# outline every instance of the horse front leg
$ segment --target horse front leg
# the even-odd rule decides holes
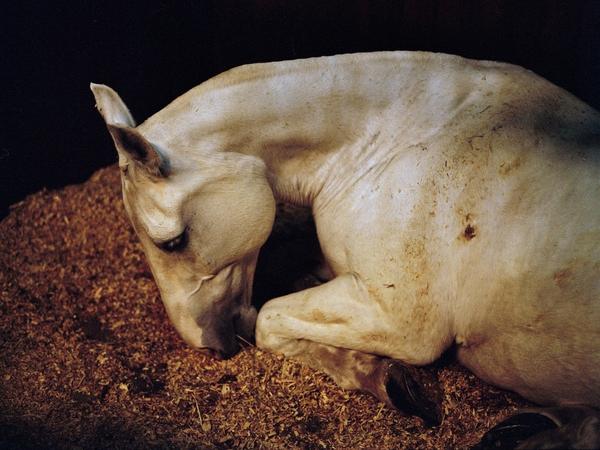
[[[266,303],[259,313],[256,328],[256,343],[261,348],[281,353],[326,373],[341,387],[369,392],[380,400],[404,413],[418,416],[431,424],[439,424],[441,420],[440,404],[441,396],[435,377],[426,371],[406,364],[399,360],[387,358],[388,352],[382,342],[393,343],[397,337],[391,328],[386,325],[389,321],[382,314],[381,310],[370,298],[363,284],[355,274],[345,274],[322,285],[272,300]],[[376,335],[380,338],[375,341],[368,337]]]

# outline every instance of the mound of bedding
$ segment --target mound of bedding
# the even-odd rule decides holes
[[[440,427],[427,428],[419,418],[402,416],[366,394],[341,390],[327,376],[285,358],[257,349],[249,343],[238,355],[226,361],[216,361],[186,346],[169,323],[152,276],[122,206],[118,168],[113,166],[97,171],[88,182],[56,191],[40,191],[14,206],[0,225],[0,448],[343,448],[414,449],[467,448],[477,442],[488,428],[526,404],[520,397],[487,385],[454,362],[451,353],[430,368],[442,385],[445,418]],[[309,269],[318,258],[318,247],[307,211],[283,208],[271,238],[261,253],[257,274],[255,300],[257,304],[310,282]]]

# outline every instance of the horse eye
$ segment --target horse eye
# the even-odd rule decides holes
[[[167,252],[172,252],[179,251],[185,248],[187,244],[187,230],[186,230],[178,236],[170,240],[160,244],[159,247],[163,250]]]

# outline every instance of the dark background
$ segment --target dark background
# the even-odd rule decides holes
[[[539,73],[599,109],[600,103],[600,1],[452,0],[344,0],[330,1],[240,0],[124,1],[38,1],[5,2],[0,20],[0,71],[3,83],[0,93],[0,217],[6,214],[8,205],[43,187],[53,188],[85,180],[95,169],[113,163],[117,159],[88,87],[90,81],[109,84],[119,92],[139,122],[166,105],[169,101],[213,75],[239,64],[361,51],[413,49],[454,53],[473,58],[501,60],[522,65]]]

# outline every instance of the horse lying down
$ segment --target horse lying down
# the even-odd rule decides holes
[[[568,93],[524,69],[510,65],[421,52],[390,52],[338,56],[244,66],[230,70],[197,86],[137,127],[127,107],[111,87],[91,84],[96,103],[118,150],[125,207],[144,249],[170,319],[186,342],[222,358],[237,352],[236,336],[255,336],[258,346],[302,361],[329,374],[342,388],[366,390],[385,403],[435,424],[442,420],[436,396],[427,394],[413,368],[436,360],[449,346],[456,345],[458,360],[482,379],[551,408],[521,414],[487,433],[484,442],[529,445],[563,441],[579,447],[600,445],[600,375],[600,114]],[[276,200],[311,206],[330,280],[318,286],[268,301],[258,315],[249,302],[258,252],[272,229]]]

